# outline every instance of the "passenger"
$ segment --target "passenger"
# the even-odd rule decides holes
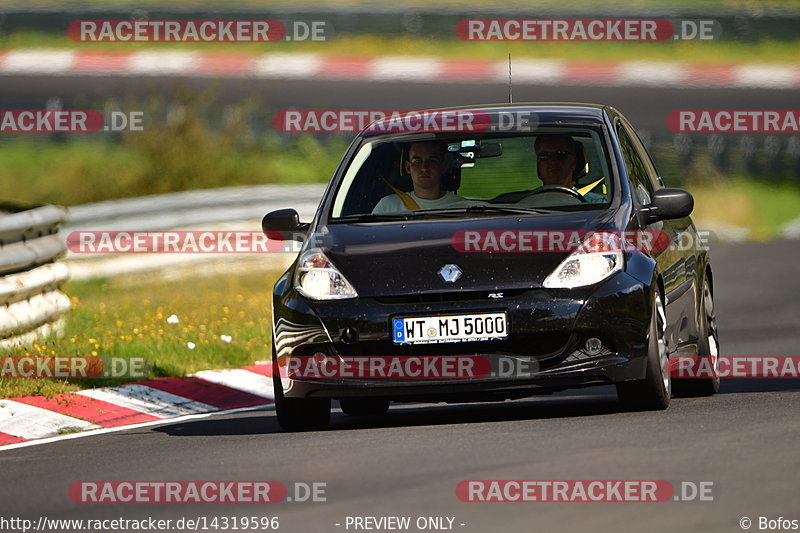
[[[395,193],[381,199],[371,213],[378,214],[405,212],[418,209],[426,210],[464,207],[481,203],[477,201],[472,201],[457,195],[451,191],[442,191],[441,186],[442,175],[445,170],[445,150],[441,144],[434,142],[421,142],[411,144],[408,151],[408,158],[404,163],[404,168],[411,177],[413,190],[407,193],[395,188]]]

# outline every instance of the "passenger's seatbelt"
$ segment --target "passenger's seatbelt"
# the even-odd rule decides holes
[[[417,210],[421,209],[414,199],[408,194],[394,186],[387,180],[381,175],[379,175],[379,178],[384,181],[401,200],[406,207],[411,210]]]
[[[605,177],[601,177],[600,179],[586,186],[577,189],[577,192],[582,196],[584,196],[600,183],[605,179]]]

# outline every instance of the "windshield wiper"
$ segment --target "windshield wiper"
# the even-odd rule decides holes
[[[351,215],[332,219],[331,222],[374,222],[406,220],[413,218],[423,218],[428,216],[435,217],[458,217],[468,214],[480,213],[525,214],[540,214],[563,213],[561,210],[515,207],[492,205],[475,205],[461,208],[452,208],[421,210],[412,211],[404,213],[371,214]]]
[[[368,213],[369,214],[352,215],[331,219],[331,222],[375,222],[388,221],[409,220],[411,213],[374,214]]]
[[[555,209],[548,209],[520,207],[493,205],[476,205],[465,208],[465,212],[470,213],[476,213],[480,212],[495,213],[524,214],[532,214],[530,213],[543,214],[558,213],[563,211]]]
[[[465,208],[452,208],[448,209],[438,209],[420,210],[412,211],[409,215],[413,217],[436,216],[448,217],[459,216],[463,215],[466,211],[465,212]]]
[[[415,218],[420,218],[428,216],[439,217],[458,217],[479,213],[483,213],[494,214],[498,213],[507,214],[542,214],[559,213],[563,211],[534,208],[510,207],[491,205],[474,205],[460,208],[447,208],[439,209],[419,210],[410,212],[408,216]]]

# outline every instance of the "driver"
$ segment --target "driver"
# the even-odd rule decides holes
[[[371,213],[380,214],[410,211],[412,208],[407,205],[409,199],[420,209],[439,209],[455,207],[464,207],[478,203],[456,195],[453,191],[441,191],[441,177],[445,169],[444,157],[446,152],[441,144],[434,142],[421,142],[411,144],[408,151],[408,158],[404,163],[406,172],[410,174],[413,185],[413,191],[406,193],[399,191],[381,199]],[[401,195],[405,195],[405,202]]]
[[[550,134],[538,136],[534,144],[534,149],[537,156],[537,172],[544,186],[562,187],[574,190],[573,178],[578,170],[578,160],[577,151],[580,147],[579,142],[574,140],[569,135]],[[605,203],[606,199],[604,195],[588,192],[582,196],[588,203]],[[538,195],[532,195],[525,198],[534,198]],[[524,203],[526,199],[522,199],[520,203]]]

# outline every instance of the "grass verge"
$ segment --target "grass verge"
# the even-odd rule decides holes
[[[338,137],[323,142],[310,135],[301,135],[281,145],[262,143],[246,146],[227,146],[215,134],[203,138],[149,134],[122,144],[78,140],[59,143],[50,143],[21,140],[0,143],[0,190],[4,191],[3,202],[26,204],[49,203],[69,206],[105,200],[195,189],[275,183],[328,182],[346,148],[347,140]]]
[[[195,276],[173,281],[151,275],[123,276],[117,278],[67,283],[63,290],[73,299],[73,308],[68,315],[63,337],[52,336],[5,355],[68,356],[134,356],[146,358],[152,368],[150,377],[181,376],[200,370],[239,367],[256,361],[269,359],[271,288],[281,272],[275,270],[234,275]],[[0,398],[39,395],[47,396],[99,386],[117,385],[126,381],[118,379],[83,379],[65,380],[43,379],[8,379],[0,379]],[[167,320],[173,315],[177,317],[177,324]]]
[[[692,185],[687,187],[695,199],[695,210],[692,217],[700,228],[705,224],[720,224],[738,226],[750,230],[750,238],[757,240],[767,240],[777,237],[785,224],[800,217],[800,188],[795,185],[784,183],[755,182],[744,177],[737,177],[730,180],[705,184]]]

